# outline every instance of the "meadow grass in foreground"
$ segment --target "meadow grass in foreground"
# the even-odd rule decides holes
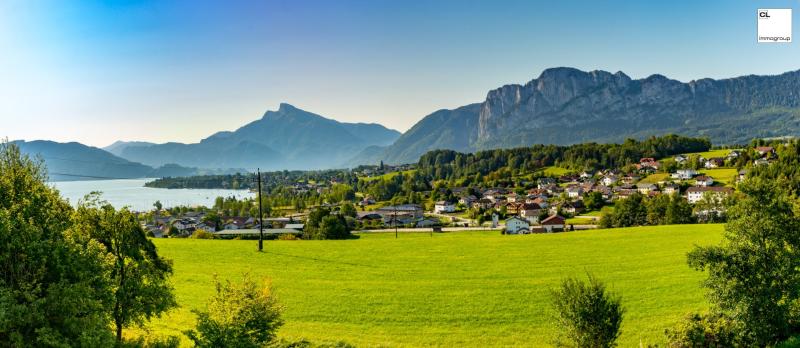
[[[281,337],[326,341],[343,340],[362,346],[548,346],[553,333],[549,293],[565,276],[582,276],[591,271],[622,296],[626,312],[619,344],[624,347],[663,341],[663,329],[670,327],[686,313],[707,308],[699,282],[704,275],[686,266],[686,253],[695,245],[707,245],[720,241],[722,225],[676,225],[534,235],[504,236],[496,232],[461,232],[438,234],[406,233],[395,239],[393,234],[365,234],[354,240],[334,241],[268,241],[264,253],[255,252],[257,241],[170,239],[154,240],[161,254],[174,261],[174,285],[180,309],[152,323],[149,329],[158,334],[176,334],[194,326],[193,308],[201,308],[213,291],[212,275],[238,280],[247,271],[257,277],[269,277],[285,310],[285,325],[279,332]]]

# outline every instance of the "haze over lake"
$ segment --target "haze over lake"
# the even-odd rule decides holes
[[[140,211],[153,209],[153,204],[157,199],[161,202],[164,208],[179,206],[194,206],[199,205],[212,206],[216,197],[235,197],[239,199],[253,197],[255,193],[245,190],[211,189],[165,189],[144,187],[145,183],[155,179],[122,179],[116,180],[65,181],[49,183],[60,191],[61,195],[74,205],[87,194],[93,191],[103,192],[102,197],[117,208],[128,206],[133,210]]]

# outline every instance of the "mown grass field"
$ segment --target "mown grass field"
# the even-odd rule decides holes
[[[704,169],[698,170],[699,173],[713,177],[715,182],[718,182],[727,185],[735,183],[736,179],[738,175],[738,171],[734,168],[716,168],[714,169]]]
[[[255,252],[257,241],[170,239],[155,239],[160,253],[174,261],[174,285],[180,309],[150,324],[152,334],[176,334],[194,326],[193,308],[201,308],[213,291],[212,278],[215,273],[224,279],[239,279],[247,271],[256,276],[270,278],[281,303],[285,306],[284,318],[286,322],[279,335],[288,338],[306,338],[318,341],[344,340],[359,346],[548,346],[553,333],[549,293],[564,276],[583,276],[588,271],[605,280],[611,289],[620,293],[627,310],[619,344],[623,347],[662,342],[664,328],[671,326],[686,313],[707,307],[699,283],[704,275],[686,266],[686,254],[695,244],[704,245],[719,242],[722,225],[676,225],[534,235],[503,236],[496,232],[462,232],[439,234],[406,233],[395,239],[393,234],[366,234],[357,239],[341,241],[267,241],[264,253]]]
[[[400,171],[390,172],[385,174],[374,176],[367,177],[363,177],[359,178],[360,180],[367,181],[367,182],[376,180],[381,179],[390,179],[402,173],[403,175],[412,174],[417,170],[413,170]]]
[[[545,175],[552,176],[558,176],[565,175],[571,173],[571,171],[565,168],[554,166],[547,166],[542,169]]]
[[[649,183],[656,184],[661,181],[665,181],[669,179],[671,174],[667,173],[653,173],[639,181],[639,183]]]
[[[692,155],[699,155],[707,159],[717,157],[725,158],[733,149],[715,149],[717,150],[712,150],[703,152],[689,153],[683,154],[687,156]]]

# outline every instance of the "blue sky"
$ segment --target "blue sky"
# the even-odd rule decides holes
[[[195,142],[217,131],[235,129],[285,102],[344,122],[375,122],[403,131],[432,111],[482,101],[488,90],[507,84],[528,82],[548,67],[571,66],[586,70],[623,71],[637,79],[656,73],[684,81],[706,77],[720,78],[751,74],[773,74],[800,69],[800,44],[756,44],[756,8],[794,8],[795,33],[800,25],[798,0],[656,1],[149,1],[69,1],[9,0],[0,2],[0,111],[0,137],[81,142],[101,147],[117,140],[131,140]]]

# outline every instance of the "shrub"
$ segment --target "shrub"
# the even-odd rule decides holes
[[[282,310],[272,292],[271,287],[267,284],[260,286],[245,273],[243,281],[236,283],[227,282],[222,284],[215,277],[216,293],[209,302],[206,311],[193,311],[198,317],[196,329],[184,333],[194,342],[196,347],[231,347],[250,348],[261,347],[273,341],[278,329],[283,323],[280,316]]]
[[[353,348],[356,347],[346,342],[341,341],[333,342],[314,342],[303,339],[291,340],[281,339],[269,345],[268,348]]]
[[[703,347],[712,348],[720,347],[718,348],[740,346],[732,320],[720,314],[690,314],[673,329],[669,329],[665,331],[668,347],[673,348],[699,348]]]
[[[298,237],[294,234],[280,234],[277,239],[280,240],[298,240]]]
[[[615,347],[615,342],[619,335],[624,311],[621,305],[621,298],[607,292],[604,283],[589,274],[587,283],[575,278],[570,278],[563,280],[559,289],[552,292],[553,304],[556,314],[556,323],[560,331],[559,344],[580,347]]]
[[[195,230],[191,236],[190,238],[197,239],[212,239],[214,238],[214,234],[210,232],[203,230]]]

